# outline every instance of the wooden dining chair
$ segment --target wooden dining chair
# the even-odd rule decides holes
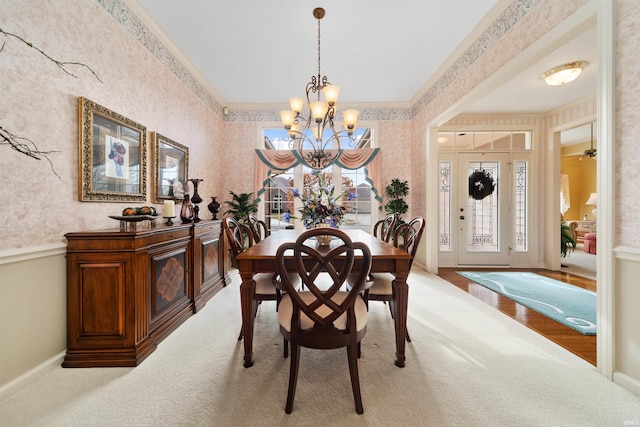
[[[276,301],[276,310],[279,305],[282,295],[281,283],[279,279],[279,275],[275,272],[257,273],[252,277],[256,283],[253,301],[253,317],[257,315],[258,306],[265,300]],[[254,244],[253,234],[248,227],[240,223],[232,217],[228,217],[224,219],[224,226],[225,234],[229,243],[231,254],[234,258],[250,247]],[[290,273],[291,279],[295,281],[297,275]],[[242,329],[237,340],[242,340]],[[287,350],[285,345],[285,358],[287,355]]]
[[[363,291],[363,297],[367,307],[370,300],[389,302],[389,307],[392,318],[395,318],[393,307],[394,296],[392,283],[395,277],[392,273],[380,272],[376,273],[370,273],[368,280]],[[416,217],[407,223],[400,225],[393,234],[392,244],[410,254],[411,258],[409,262],[409,272],[411,267],[425,227],[425,220],[421,217]],[[349,278],[348,283],[349,286],[354,286],[358,278],[354,276]],[[407,331],[407,341],[412,341]]]
[[[361,294],[367,275],[371,266],[371,254],[369,249],[364,243],[351,241],[347,234],[337,229],[324,228],[309,230],[301,234],[296,241],[282,244],[276,253],[277,271],[283,275],[287,270],[287,258],[292,262],[305,290],[298,290],[288,277],[283,276],[282,281],[283,288],[286,292],[281,301],[278,316],[281,334],[291,344],[291,354],[289,384],[285,410],[288,414],[292,412],[297,382],[300,359],[300,347],[319,349],[333,349],[346,347],[353,395],[357,414],[363,414],[363,410],[358,371],[358,345],[366,333],[367,309]],[[332,236],[332,243],[328,246],[318,246],[315,237],[322,234]],[[354,281],[350,291],[341,290],[349,274],[353,274]],[[361,253],[359,271],[352,271],[358,251]]]
[[[249,214],[247,220],[248,224],[251,231],[253,235],[254,242],[259,242],[270,235],[269,230],[265,222],[258,219],[254,214]]]
[[[380,220],[375,223],[373,229],[373,235],[378,238],[388,243],[393,233],[395,224],[397,220],[397,216],[394,214],[389,214]]]

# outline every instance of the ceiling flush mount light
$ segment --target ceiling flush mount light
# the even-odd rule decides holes
[[[589,63],[585,61],[578,61],[565,64],[552,68],[544,73],[539,77],[551,86],[557,86],[566,84],[576,79],[581,74],[583,70]]]
[[[313,16],[318,20],[318,75],[311,77],[311,81],[306,85],[306,102],[307,118],[301,115],[305,102],[303,98],[294,97],[289,100],[291,109],[280,111],[280,117],[283,125],[287,132],[286,138],[289,142],[289,147],[298,151],[308,166],[314,169],[323,169],[337,159],[343,141],[348,142],[351,147],[355,147],[356,143],[353,135],[357,125],[359,110],[346,110],[342,112],[343,130],[336,129],[334,122],[337,117],[337,99],[340,91],[339,87],[331,84],[326,77],[321,75],[320,46],[320,20],[325,16],[325,10],[321,8],[313,9]],[[322,100],[321,93],[325,96]]]

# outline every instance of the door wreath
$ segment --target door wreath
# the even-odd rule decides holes
[[[488,196],[492,194],[495,188],[495,183],[489,172],[482,170],[475,170],[469,177],[469,194],[473,199],[477,200],[481,200]]]

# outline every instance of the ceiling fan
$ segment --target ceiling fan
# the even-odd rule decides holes
[[[588,156],[589,157],[595,157],[597,153],[597,149],[594,148],[593,143],[593,121],[591,124],[591,135],[590,148],[584,151],[584,155]]]

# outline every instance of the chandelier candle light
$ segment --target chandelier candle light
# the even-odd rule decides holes
[[[290,98],[290,104],[291,110],[284,110],[279,113],[283,125],[287,132],[285,138],[289,143],[289,147],[298,151],[309,167],[318,170],[323,169],[338,158],[342,140],[348,141],[350,147],[355,147],[356,143],[353,134],[356,129],[359,111],[351,109],[342,112],[344,130],[336,130],[334,122],[337,116],[337,101],[340,90],[338,86],[332,85],[325,76],[321,76],[320,59],[320,20],[325,16],[325,9],[316,7],[313,11],[313,15],[318,21],[318,76],[312,76],[306,87],[306,97],[308,112],[307,119],[301,115],[305,99],[297,97]],[[325,130],[330,131],[325,139]],[[321,100],[321,91],[324,95],[324,100]],[[335,145],[334,151],[327,151]]]

